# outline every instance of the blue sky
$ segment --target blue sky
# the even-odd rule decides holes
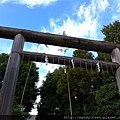
[[[0,0],[0,26],[10,27],[23,29],[27,29],[36,31],[53,33],[62,35],[64,30],[68,36],[80,37],[97,40],[103,40],[104,36],[101,32],[103,25],[108,25],[108,24],[120,19],[120,0]],[[35,51],[43,53],[59,55],[72,56],[74,49],[69,49],[65,54],[57,50],[61,48],[62,47],[49,46],[49,48],[48,48],[44,45],[41,44],[37,50],[37,44],[33,43],[25,43],[24,50],[31,51]],[[37,65],[39,68],[40,75],[38,86],[42,85],[42,80],[45,80],[45,75],[46,75],[48,71],[53,72],[55,68],[58,68],[58,65],[53,65],[49,64],[46,66],[45,64],[37,63]],[[0,53],[10,53],[11,48],[12,44],[13,41],[5,39],[0,39]],[[36,110],[32,110],[32,114],[37,114]]]

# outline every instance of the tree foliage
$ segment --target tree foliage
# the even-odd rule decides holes
[[[36,84],[38,81],[38,72],[35,63],[31,62],[28,62],[22,61],[20,67],[19,75],[18,77],[16,89],[14,100],[12,112],[13,115],[28,115],[31,110],[33,107],[34,103],[36,100],[37,95],[39,94],[39,90],[36,85]],[[0,87],[1,89],[3,79],[4,77],[5,72],[9,56],[8,54],[3,53],[1,54],[0,55]],[[27,84],[24,95],[22,105],[20,105],[22,95],[24,86],[25,86],[25,84],[27,76],[30,66],[31,63],[32,65],[32,66],[29,76]]]
[[[101,80],[96,71],[90,71],[86,69],[80,68],[76,68],[74,69],[68,66],[66,66],[66,70],[67,72],[68,73],[64,73],[64,69],[65,68],[61,67],[53,72],[54,73],[49,73],[46,78],[46,81],[44,81],[42,87],[41,85],[40,92],[41,98],[40,105],[38,109],[38,118],[42,115],[70,115],[69,99],[68,92],[67,74],[68,74],[68,78],[70,86],[71,97],[72,105],[73,115],[85,115],[89,114],[87,108],[87,99],[89,95],[94,95],[95,90],[100,86]],[[87,51],[77,50],[75,51],[74,52],[74,57],[80,57],[84,58],[93,59],[93,54]],[[97,81],[97,86],[96,84]],[[53,90],[54,87],[54,92]],[[57,98],[56,96],[57,94]]]
[[[104,71],[103,78],[103,83],[101,87],[97,90],[95,96],[96,104],[95,108],[96,106],[96,112],[92,113],[95,114],[100,115],[98,114],[105,115],[119,115],[120,113],[119,108],[120,110],[120,100],[119,102],[120,97],[118,92],[118,88],[117,83],[115,77],[115,73],[113,74],[105,72]],[[119,34],[120,27],[120,23],[119,21],[115,21],[115,22],[109,24],[109,25],[103,27],[102,32],[105,36],[104,40],[106,41],[115,43],[119,44],[120,43],[119,38],[120,40],[120,32]],[[102,60],[111,61],[110,56],[109,54],[102,53],[98,53],[98,57],[95,59]]]
[[[115,22],[108,24],[110,25],[104,26],[104,29],[103,27],[102,32],[105,36],[104,40],[107,41],[119,44],[120,42],[120,31],[119,33],[120,29],[120,23],[117,19]]]

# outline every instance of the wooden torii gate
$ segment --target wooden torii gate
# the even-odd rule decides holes
[[[4,27],[0,26],[0,38],[5,38],[14,40],[11,52],[9,58],[5,73],[3,82],[2,87],[0,91],[0,115],[11,115],[12,107],[14,99],[14,97],[19,71],[21,57],[24,55],[24,59],[26,60],[28,59],[32,61],[41,62],[45,62],[44,60],[46,55],[47,55],[49,59],[49,63],[57,64],[66,65],[72,66],[71,59],[75,60],[74,61],[74,66],[77,67],[81,67],[85,68],[87,63],[88,70],[89,69],[96,69],[96,64],[99,63],[103,70],[106,70],[106,66],[108,71],[112,70],[111,69],[111,67],[114,72],[116,72],[116,78],[118,86],[119,92],[120,94],[120,69],[119,65],[120,61],[120,54],[119,47],[120,49],[120,44],[116,44],[102,41],[79,38],[67,36],[57,35],[54,34],[37,32],[29,30],[20,29]],[[67,57],[63,56],[53,55],[42,53],[31,52],[23,51],[24,41],[30,42],[44,44],[59,46],[65,47],[74,48],[85,50],[108,53],[111,54],[112,62],[99,61],[79,58]]]

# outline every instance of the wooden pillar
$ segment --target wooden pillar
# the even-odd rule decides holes
[[[120,64],[120,52],[119,48],[115,48],[112,52],[111,54],[112,62],[116,62],[116,63]],[[117,82],[119,93],[120,95],[120,67],[118,67],[118,69],[116,71],[115,75]]]
[[[14,101],[14,97],[16,86],[17,81],[19,72],[20,62],[20,56],[19,52],[23,50],[24,41],[24,37],[20,34],[17,34],[14,39],[14,40],[10,56],[9,57],[8,63],[6,68],[6,72],[5,73],[3,82],[2,87],[0,93],[0,115],[11,115],[13,102]]]

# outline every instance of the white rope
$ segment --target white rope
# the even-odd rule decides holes
[[[68,90],[69,100],[70,108],[71,120],[72,118],[72,107],[71,100],[70,87],[68,77],[68,71],[67,73],[67,78]]]
[[[29,76],[32,66],[32,62],[31,62],[27,76],[26,80],[23,91],[20,104],[21,106],[23,101],[25,90],[26,90],[26,86],[28,81]],[[36,49],[36,51],[37,51],[40,44],[39,43]]]
[[[31,62],[27,76],[26,80],[23,91],[21,101],[20,105],[21,104],[22,106],[22,103],[25,91],[28,80],[31,69],[32,65],[32,62]]]

